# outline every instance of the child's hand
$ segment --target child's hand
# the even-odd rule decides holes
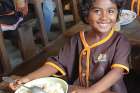
[[[27,0],[14,0],[14,4],[15,4],[16,11],[20,12],[24,15],[22,16],[26,16],[28,13],[28,4]]]
[[[13,83],[9,83],[9,87],[13,90],[15,90],[22,84],[26,83],[30,81],[28,78],[23,78],[15,80],[15,82]]]

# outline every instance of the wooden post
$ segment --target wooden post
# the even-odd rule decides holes
[[[79,15],[78,8],[77,0],[70,0],[71,5],[70,3],[72,10],[75,23],[79,23],[80,19]]]
[[[45,24],[44,17],[42,9],[42,2],[44,1],[40,0],[34,0],[32,1],[35,7],[36,13],[39,19],[40,28],[41,30],[40,29],[42,36],[43,44],[46,46],[48,42],[48,40],[47,33],[45,29],[45,25],[43,24]]]
[[[24,60],[28,60],[35,55],[36,55],[36,50],[37,52],[36,47],[33,36],[32,27],[29,23],[32,23],[30,21],[28,22],[26,22],[19,27],[17,31],[18,31],[19,40],[18,44],[19,43],[20,48],[23,59]]]
[[[62,5],[62,4],[61,0],[56,0],[56,7],[59,21],[62,32],[64,32],[66,29],[65,25],[64,16]]]
[[[2,65],[4,72],[3,74],[5,75],[9,74],[12,70],[11,63],[10,65],[10,60],[7,53],[5,45],[3,36],[3,32],[0,31],[0,61]]]

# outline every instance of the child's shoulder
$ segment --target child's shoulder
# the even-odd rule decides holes
[[[116,38],[120,38],[128,40],[128,39],[123,33],[116,31],[114,33],[116,37]]]
[[[130,45],[130,43],[128,39],[128,37],[126,37],[123,33],[115,31],[114,36],[115,34],[115,39],[119,41],[128,45]]]
[[[80,37],[80,32],[78,32],[70,36],[68,36],[68,39],[79,39]]]

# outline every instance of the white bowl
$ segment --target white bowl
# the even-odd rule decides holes
[[[50,84],[49,85],[54,84],[57,85],[55,84],[60,84],[62,89],[63,89],[64,93],[67,93],[68,89],[68,84],[66,83],[67,82],[59,78],[51,77],[43,77],[45,78],[41,78],[33,80],[25,84],[25,86],[29,87],[33,86],[37,86],[42,87],[46,84]],[[17,93],[30,93],[30,92],[27,88],[20,86],[22,87],[20,87],[14,92]],[[56,86],[55,85],[55,87],[56,87]]]
[[[120,15],[119,18],[119,24],[122,25],[126,25],[132,22],[134,22],[132,21],[136,18],[137,14],[135,12],[128,10],[122,10]]]

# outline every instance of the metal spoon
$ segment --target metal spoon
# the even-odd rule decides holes
[[[23,84],[19,84],[22,86],[28,89],[33,93],[46,93],[43,89],[37,86],[28,87]],[[7,77],[2,77],[2,80],[9,83],[14,83],[16,81],[12,79],[13,78]]]

